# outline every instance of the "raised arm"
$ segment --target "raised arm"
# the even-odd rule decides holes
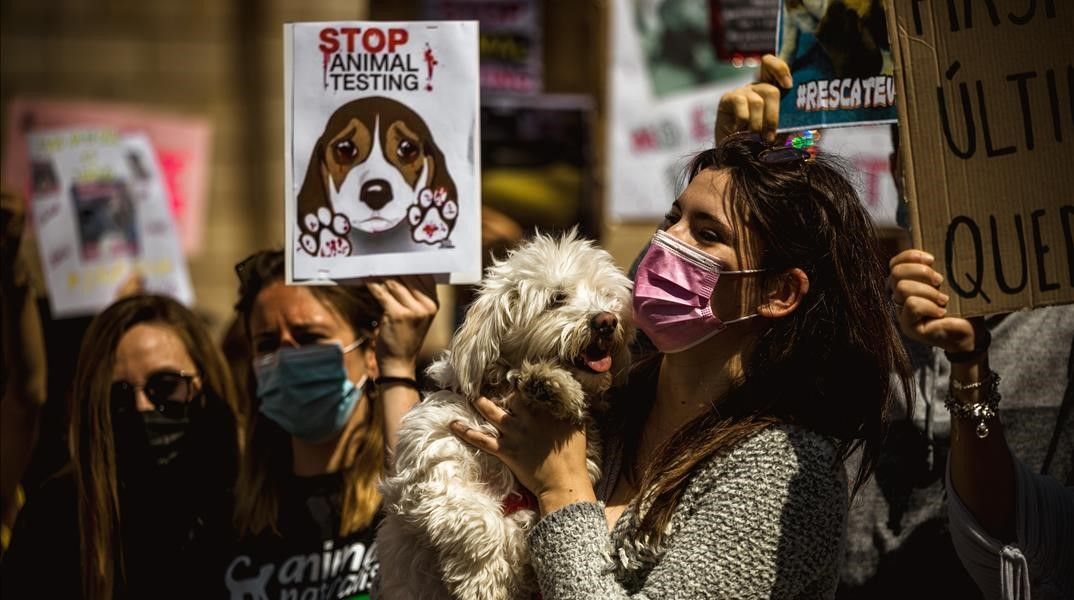
[[[908,249],[895,257],[890,262],[894,302],[899,306],[899,323],[904,334],[915,340],[944,350],[951,359],[951,396],[949,406],[953,411],[949,465],[952,484],[961,501],[990,535],[1004,541],[1013,540],[1015,490],[1014,465],[998,415],[993,411],[984,419],[957,416],[978,406],[987,406],[990,401],[992,375],[989,368],[987,348],[989,335],[982,322],[946,316],[948,297],[937,289],[943,277],[932,268],[934,258],[926,252]]]
[[[404,414],[421,399],[416,384],[418,355],[438,307],[434,280],[428,276],[392,278],[368,284],[370,291],[381,304],[384,310],[376,341],[376,350],[379,373],[377,379],[383,406],[385,440],[389,453],[394,447],[400,422]]]

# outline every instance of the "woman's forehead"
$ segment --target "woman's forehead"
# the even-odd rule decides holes
[[[695,176],[679,197],[678,201],[681,209],[697,212],[703,212],[723,220],[730,225],[734,217],[730,204],[728,190],[730,177],[726,170],[720,170],[713,168],[709,168],[702,171]]]
[[[256,298],[250,321],[252,333],[269,329],[276,329],[284,323],[289,327],[302,326],[318,326],[339,327],[345,325],[334,310],[304,286],[290,286],[280,282],[274,282],[261,291]]]

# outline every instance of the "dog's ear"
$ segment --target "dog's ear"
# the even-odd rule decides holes
[[[430,137],[426,142],[426,154],[433,158],[434,168],[426,186],[434,190],[440,188],[444,189],[449,199],[457,200],[457,191],[453,180],[448,170],[443,152],[439,148]]]
[[[500,357],[501,350],[500,345],[510,328],[512,321],[511,310],[515,303],[511,298],[512,291],[483,288],[467,310],[464,323],[454,335],[446,358],[454,375],[456,389],[470,399],[477,398],[485,384],[497,385],[502,382],[489,380],[489,376],[497,370],[493,367]]]
[[[296,217],[303,232],[313,234],[317,232],[310,229],[306,221],[306,215],[312,214],[316,215],[321,207],[328,207],[328,191],[326,187],[327,172],[323,159],[324,140],[323,135],[315,145],[309,160],[304,180],[297,197],[297,213]]]

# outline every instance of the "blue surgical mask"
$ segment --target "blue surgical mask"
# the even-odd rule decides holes
[[[257,383],[257,396],[261,401],[260,412],[293,436],[312,443],[324,442],[342,430],[361,396],[366,376],[356,384],[348,379],[342,356],[358,347],[363,340],[359,340],[344,348],[336,344],[315,344],[295,348],[285,347],[272,354],[257,359],[254,364]]]

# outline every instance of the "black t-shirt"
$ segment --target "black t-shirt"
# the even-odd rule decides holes
[[[296,599],[301,600],[367,599],[378,568],[374,539],[376,524],[346,536],[339,536],[343,480],[341,473],[308,477],[292,477],[283,487],[278,525],[280,535],[268,532],[240,540],[224,561],[222,576],[222,597],[240,600],[251,598],[258,600]]]
[[[210,513],[190,508],[197,505],[194,496],[171,490],[161,499],[147,499],[145,494],[135,497],[121,489],[121,523],[125,576],[120,574],[118,561],[114,581],[114,598],[198,598],[207,584],[205,578],[212,566],[207,561],[203,549],[213,545],[205,536],[208,528],[218,529],[220,510],[215,509]],[[11,543],[0,564],[0,596],[5,600],[28,598],[82,598],[82,550],[79,538],[76,488],[72,470],[68,469],[44,483],[27,501],[19,514],[12,534]]]

